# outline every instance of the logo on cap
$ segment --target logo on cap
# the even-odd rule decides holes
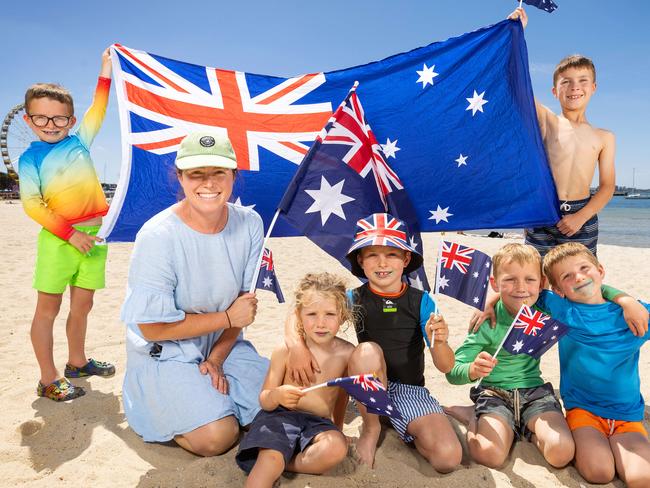
[[[204,136],[200,138],[199,142],[201,146],[206,147],[211,147],[215,145],[215,139],[211,136]]]

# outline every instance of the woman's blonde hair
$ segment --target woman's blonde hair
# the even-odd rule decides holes
[[[346,282],[340,277],[328,272],[323,272],[319,273],[308,273],[301,279],[297,286],[294,294],[295,300],[295,309],[297,317],[296,326],[297,331],[304,339],[304,329],[299,316],[302,307],[309,303],[308,294],[311,292],[316,292],[334,300],[336,304],[341,324],[354,321],[354,313],[349,303],[346,291]]]

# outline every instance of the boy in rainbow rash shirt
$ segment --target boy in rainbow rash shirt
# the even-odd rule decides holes
[[[39,292],[31,329],[31,340],[41,373],[36,394],[58,401],[71,400],[85,394],[83,388],[74,386],[66,379],[92,375],[111,376],[116,372],[113,365],[85,357],[85,340],[88,315],[92,307],[94,290],[104,288],[104,274],[107,251],[106,245],[94,245],[102,240],[96,236],[108,206],[89,153],[89,148],[104,119],[111,83],[111,61],[107,48],[102,55],[102,65],[94,98],[76,133],[68,135],[76,122],[72,97],[66,89],[56,84],[41,83],[30,86],[25,95],[25,121],[39,140],[32,143],[19,159],[20,195],[26,214],[43,227],[38,237],[37,256],[33,286]],[[60,378],[53,357],[53,325],[60,308],[63,293],[70,284],[70,310],[66,325],[69,355],[63,378]]]

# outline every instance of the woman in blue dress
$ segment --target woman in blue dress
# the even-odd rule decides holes
[[[254,321],[257,303],[255,295],[248,292],[262,246],[263,227],[260,215],[249,209],[228,203],[232,191],[237,164],[229,139],[217,133],[192,133],[182,141],[176,160],[177,176],[185,196],[183,200],[153,217],[142,228],[137,235],[130,264],[127,294],[122,310],[122,319],[127,325],[127,365],[123,387],[123,399],[126,418],[132,429],[149,442],[175,441],[186,450],[205,456],[222,454],[237,441],[240,426],[249,424],[260,409],[258,397],[268,366],[268,360],[259,356],[254,347],[242,338],[242,329]]]

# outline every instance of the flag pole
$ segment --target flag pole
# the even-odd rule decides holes
[[[302,389],[301,391],[305,393],[308,392],[315,390],[320,388],[327,387],[328,383],[329,382],[326,382],[319,384],[306,388]]]
[[[506,332],[501,342],[493,355],[493,358],[495,358],[503,347],[504,344],[506,340],[514,326],[516,319],[519,314],[519,312],[518,312],[509,328]],[[480,385],[484,377],[483,377],[477,382],[476,387]]]
[[[523,0],[519,0],[519,7],[517,8],[522,8],[522,4]]]
[[[441,275],[441,270],[442,244],[445,232],[440,232],[440,238],[438,246],[438,253],[436,267],[436,277],[434,289],[434,300],[435,308],[434,313],[437,315],[439,312],[438,301],[439,291],[439,287]]]
[[[269,226],[269,228],[263,242],[259,257],[258,257],[252,281],[250,286],[249,293],[253,293],[255,291],[258,277],[259,277],[260,267],[265,249],[268,241],[277,219],[281,209],[277,209],[275,214]]]

